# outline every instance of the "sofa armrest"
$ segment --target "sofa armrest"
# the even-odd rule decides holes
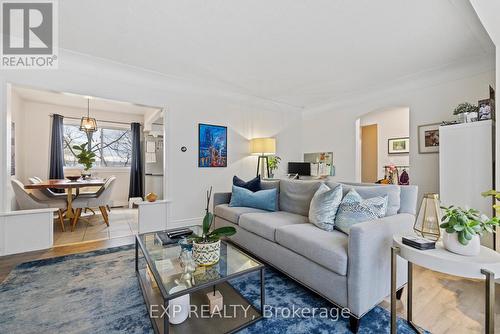
[[[404,213],[357,224],[351,227],[348,242],[348,304],[350,311],[359,316],[363,315],[377,304],[384,298],[390,294],[391,272],[390,253],[394,235],[404,235],[412,232],[415,215]],[[407,268],[406,261],[398,257],[398,288],[407,282]]]
[[[215,209],[215,207],[221,204],[229,204],[229,203],[231,199],[231,192],[225,192],[223,193],[214,193],[213,202],[213,209]]]

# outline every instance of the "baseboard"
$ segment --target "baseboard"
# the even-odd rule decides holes
[[[196,217],[194,218],[182,219],[169,221],[167,225],[169,230],[170,229],[171,229],[183,227],[195,225],[201,225],[203,220],[203,217]]]

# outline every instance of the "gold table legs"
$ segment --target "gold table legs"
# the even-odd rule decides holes
[[[72,193],[72,189],[71,187],[67,189],[67,208],[66,215],[65,215],[67,219],[71,219],[74,217],[74,213],[72,207],[72,198],[73,200]]]
[[[485,285],[485,334],[494,334],[495,300],[495,274],[489,270],[483,269],[480,272],[486,276]],[[390,309],[391,317],[391,334],[397,334],[396,296],[397,286],[397,256],[401,250],[397,247],[391,247],[391,305]],[[408,272],[407,295],[407,323],[418,333],[424,333],[413,323],[412,314],[413,282],[413,263],[408,261]]]

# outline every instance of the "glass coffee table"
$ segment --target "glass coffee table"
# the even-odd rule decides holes
[[[189,281],[182,281],[183,270],[179,258],[181,247],[176,244],[163,246],[157,239],[156,232],[151,232],[137,235],[135,245],[135,269],[148,310],[155,333],[233,333],[261,319],[265,302],[264,277],[264,265],[228,241],[221,241],[221,250],[219,262],[211,266],[198,266]],[[260,311],[256,308],[228,283],[229,280],[254,272],[260,272]],[[167,310],[170,300],[190,294],[190,310],[188,318],[180,324],[170,324]],[[216,290],[222,294],[224,307],[220,312],[210,315],[207,294]],[[189,226],[199,236],[202,229],[198,226]]]

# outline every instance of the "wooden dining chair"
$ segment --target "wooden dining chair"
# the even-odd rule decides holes
[[[76,209],[72,224],[72,231],[73,231],[81,215],[83,209],[88,208],[94,208],[98,207],[100,211],[107,226],[109,226],[109,217],[107,212],[106,207],[111,204],[111,196],[114,185],[116,178],[115,176],[111,176],[106,182],[103,187],[103,191],[96,197],[91,197],[79,196],[73,200],[72,205],[73,208]]]
[[[64,223],[63,210],[65,210],[67,206],[67,203],[65,199],[57,199],[41,200],[36,197],[27,191],[24,186],[19,180],[12,178],[11,183],[15,196],[17,204],[21,210],[25,210],[47,208],[57,208],[59,222],[61,226],[62,231],[65,231]]]

